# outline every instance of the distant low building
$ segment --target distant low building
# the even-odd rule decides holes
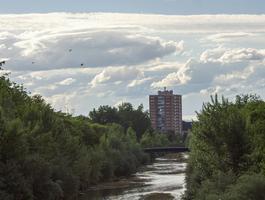
[[[182,121],[182,128],[183,140],[185,140],[189,132],[190,130],[191,132],[192,126],[192,122]]]
[[[149,98],[149,105],[150,115],[152,127],[154,129],[161,132],[173,132],[176,134],[182,134],[182,97],[181,95],[173,94],[173,90],[167,90],[164,87],[164,91],[158,91],[158,95],[150,95]]]

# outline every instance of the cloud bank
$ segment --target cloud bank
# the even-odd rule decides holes
[[[11,79],[23,84],[26,88],[34,94],[39,93],[56,108],[65,111],[71,110],[76,114],[86,114],[94,107],[104,104],[114,105],[118,102],[127,100],[135,104],[144,103],[146,108],[148,104],[147,95],[153,93],[157,90],[166,86],[183,95],[184,103],[184,115],[188,116],[193,115],[195,110],[199,110],[203,101],[207,100],[210,94],[219,93],[229,97],[241,93],[257,93],[264,97],[265,78],[265,15],[188,15],[184,16],[164,15],[106,13],[49,13],[47,14],[38,14],[0,15],[0,60],[6,60],[5,70],[11,71]]]

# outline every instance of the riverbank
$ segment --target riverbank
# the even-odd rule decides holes
[[[172,199],[179,199],[183,193],[185,189],[185,178],[186,162],[186,158],[185,154],[169,154],[162,157],[156,158],[153,163],[140,168],[139,171],[132,176],[128,178],[120,179],[116,181],[104,183],[98,185],[90,188],[86,193],[81,196],[81,199],[83,200],[92,199],[90,200],[104,199],[115,200],[113,199],[126,200],[138,200],[161,199],[169,200]]]

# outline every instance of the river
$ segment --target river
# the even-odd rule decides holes
[[[155,160],[152,164],[142,167],[139,171],[130,178],[126,179],[121,179],[118,181],[98,185],[90,189],[86,194],[82,195],[82,200],[99,200],[103,199],[108,200],[157,200],[164,199],[162,200],[180,199],[185,189],[185,176],[186,162],[187,155],[183,154],[173,155],[168,155],[163,157],[157,158]]]

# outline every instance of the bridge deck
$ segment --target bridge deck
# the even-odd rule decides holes
[[[183,152],[188,152],[190,151],[189,148],[185,147],[155,147],[151,148],[144,148],[144,151],[147,153],[165,152],[174,152],[178,153]]]

